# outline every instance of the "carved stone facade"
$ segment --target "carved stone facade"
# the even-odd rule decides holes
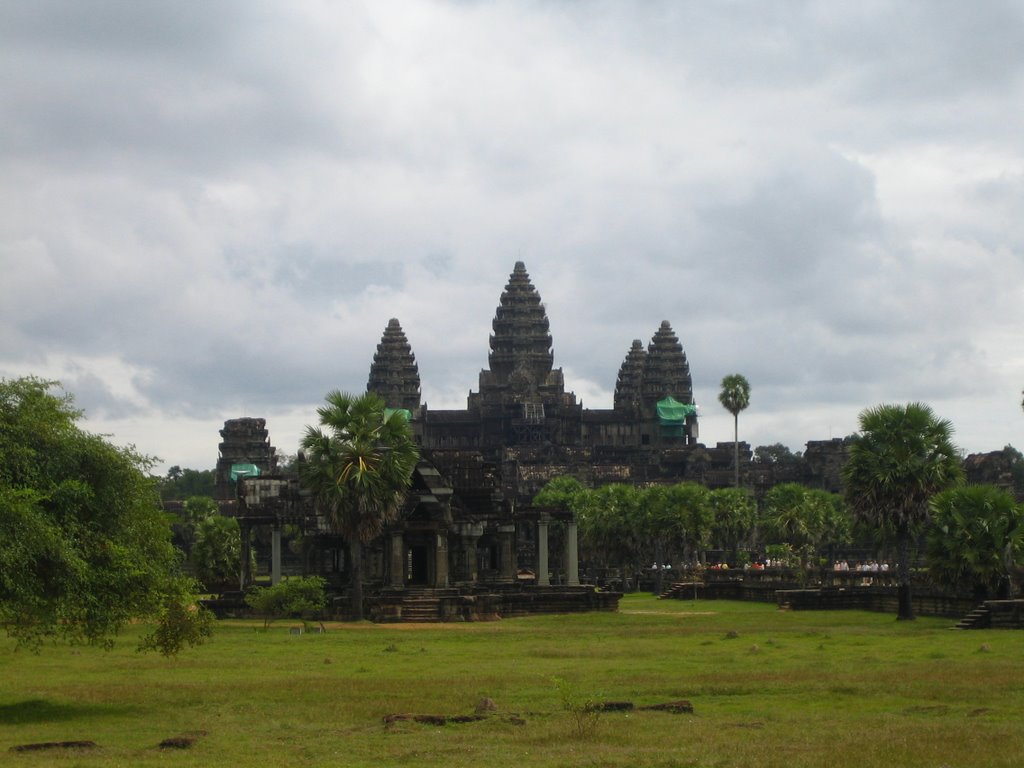
[[[564,605],[594,606],[594,591],[579,587],[575,523],[565,511],[531,508],[530,500],[552,478],[571,474],[591,488],[613,482],[644,484],[696,481],[713,488],[732,485],[733,445],[725,442],[710,448],[699,444],[691,373],[684,349],[669,321],[662,321],[646,348],[634,339],[618,371],[612,409],[584,409],[572,392],[566,392],[562,369],[554,367],[553,342],[545,307],[522,262],[517,262],[499,299],[489,341],[488,368],[479,372],[478,391],[470,391],[465,410],[433,410],[423,401],[415,354],[397,318],[389,321],[371,363],[367,389],[380,395],[389,408],[405,410],[422,455],[401,518],[366,549],[364,575],[380,611],[391,617],[413,608],[409,590],[428,589],[449,607],[437,610],[460,611],[455,595],[475,594],[480,612],[500,597],[505,610],[515,612],[525,583],[544,589],[557,580],[571,593]],[[300,523],[314,544],[310,569],[345,580],[344,543],[329,532],[293,479],[245,478],[239,485],[239,517],[243,525],[273,526],[276,551],[280,552],[280,530],[284,523]],[[271,467],[275,459],[262,419],[241,419],[225,423],[218,480],[240,461]],[[782,467],[752,463],[750,447],[741,445],[741,475],[745,485],[761,492],[779,480],[802,480],[810,474],[808,461]],[[822,451],[820,482],[831,484],[842,445]],[[552,534],[552,520],[564,523]]]
[[[370,370],[367,391],[379,393],[387,402],[390,408],[413,410],[419,407],[421,398],[418,368],[408,340],[397,319],[391,318],[374,355]]]
[[[260,474],[273,474],[277,468],[276,449],[271,445],[265,419],[261,418],[238,418],[226,421],[220,432],[222,440],[219,446],[219,454],[215,474],[215,482],[218,498],[229,499],[234,497],[234,482],[231,476],[233,466],[254,465]]]
[[[383,396],[389,406],[411,411],[413,430],[425,456],[458,472],[455,466],[464,461],[488,466],[503,497],[509,504],[523,506],[552,477],[569,473],[596,484],[691,479],[687,460],[697,444],[696,408],[669,430],[658,412],[658,403],[669,397],[686,406],[694,406],[692,379],[684,350],[669,321],[663,321],[645,351],[640,340],[634,340],[619,371],[613,409],[585,410],[566,389],[562,369],[554,367],[553,342],[545,307],[523,263],[517,262],[499,299],[490,336],[489,368],[479,373],[478,391],[469,393],[466,410],[434,410],[418,400],[419,384],[412,351],[398,321],[391,319],[375,355],[368,389]]]

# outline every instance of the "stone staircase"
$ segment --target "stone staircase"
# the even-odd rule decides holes
[[[695,590],[702,591],[705,585],[701,580],[696,582],[692,581],[674,582],[659,595],[659,599],[685,599],[688,597],[693,597]]]
[[[420,595],[406,597],[402,603],[401,617],[403,622],[413,622],[420,623],[437,622],[441,620],[440,611],[441,599],[435,596]]]
[[[955,629],[986,629],[991,627],[992,623],[992,611],[983,604],[977,606],[958,622]]]
[[[443,600],[457,594],[457,590],[447,589],[437,589],[426,587],[407,587],[402,597],[401,604],[401,621],[406,622],[422,623],[439,622],[443,619],[441,607]]]

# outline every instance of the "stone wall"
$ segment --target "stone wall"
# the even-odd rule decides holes
[[[779,606],[795,610],[824,610],[851,609],[898,614],[898,588],[891,586],[867,586],[850,588],[827,587],[804,589],[776,590],[776,600]],[[912,593],[912,603],[915,614],[959,619],[975,607],[975,602],[969,598],[946,595],[918,590]]]
[[[1018,599],[1016,600],[1004,600],[986,601],[983,605],[989,612],[989,626],[994,629],[1024,629],[1024,600]]]

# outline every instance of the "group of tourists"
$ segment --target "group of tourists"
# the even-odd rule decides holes
[[[837,572],[850,572],[873,573],[888,572],[890,569],[889,563],[884,561],[880,563],[874,560],[858,562],[852,569],[848,562],[845,560],[836,561],[833,565],[833,570]]]

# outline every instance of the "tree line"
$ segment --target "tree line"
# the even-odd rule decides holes
[[[951,425],[921,404],[879,406],[863,412],[844,473],[845,491],[842,497],[792,484],[774,487],[758,507],[741,488],[712,490],[690,483],[642,488],[618,484],[587,490],[570,477],[551,482],[535,499],[536,505],[563,505],[576,513],[588,553],[594,563],[633,567],[691,558],[709,543],[736,554],[755,534],[762,545],[778,540],[806,560],[820,554],[823,547],[845,543],[856,525],[866,526],[899,551],[900,618],[910,618],[909,548],[925,531],[932,575],[945,583],[996,593],[1005,587],[1024,557],[1024,513],[1009,492],[992,486],[965,486]],[[161,507],[158,481],[149,474],[154,460],[80,429],[81,413],[56,383],[29,377],[0,381],[0,627],[22,645],[36,648],[49,639],[105,643],[125,624],[139,618],[156,619],[142,646],[172,654],[209,636],[210,616],[195,603],[198,585],[181,571],[182,554],[171,543],[171,519]],[[362,547],[397,516],[419,456],[406,421],[375,395],[353,396],[333,391],[319,412],[320,426],[307,428],[299,474],[331,528],[349,542],[352,562],[358,564]],[[198,519],[192,548],[200,544],[200,523],[215,518],[209,505],[193,504],[185,511]],[[359,571],[355,568],[353,614],[361,614]]]
[[[559,477],[548,483],[533,499],[534,506],[557,507],[571,511],[578,521],[581,545],[588,564],[596,568],[614,568],[636,573],[653,565],[692,564],[702,561],[707,550],[719,551],[726,562],[735,566],[749,562],[750,550],[782,545],[793,559],[808,563],[815,552],[850,543],[853,531],[853,519],[841,496],[795,483],[780,484],[769,491],[760,506],[746,489],[726,488],[712,490],[693,482],[641,487],[617,482],[589,490],[573,477]]]
[[[977,598],[1010,596],[1013,579],[1024,565],[1024,508],[1009,490],[991,485],[966,485],[951,423],[937,417],[927,404],[913,403],[902,405],[882,405],[862,411],[843,473],[844,494],[835,494],[789,482],[772,487],[758,505],[748,491],[739,487],[711,490],[694,483],[640,487],[616,483],[589,490],[571,476],[552,479],[534,499],[534,505],[559,507],[571,511],[578,521],[584,562],[633,574],[654,564],[694,562],[702,550],[721,549],[732,564],[743,563],[745,550],[781,551],[804,568],[831,561],[835,551],[855,541],[891,548],[895,555],[900,619],[913,619],[911,576],[914,543],[923,538],[928,573],[935,582],[950,589],[970,591]]]

